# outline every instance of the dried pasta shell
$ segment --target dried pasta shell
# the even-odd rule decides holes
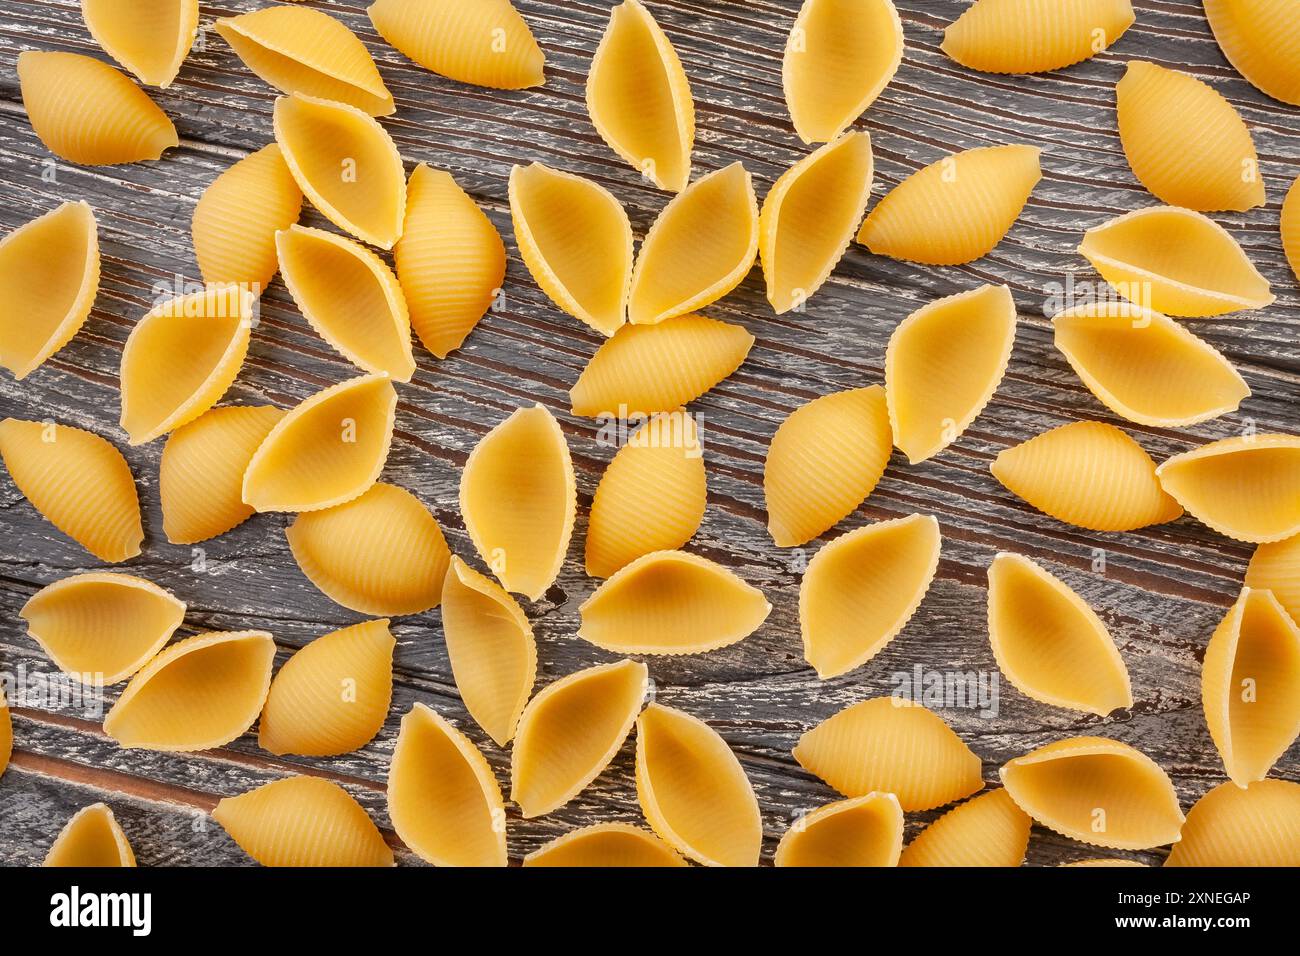
[[[914,465],[935,455],[957,439],[986,406],[999,385],[1009,363],[1015,337],[1017,312],[1008,287],[986,285],[938,300],[909,315],[892,333],[885,359],[885,388],[894,442]]]
[[[385,249],[390,249],[401,236],[406,205],[406,181],[401,157],[389,134],[369,114],[349,105],[295,93],[277,98],[273,114],[275,139],[298,186],[325,217],[348,234]]]
[[[692,314],[649,326],[624,326],[597,350],[569,392],[573,414],[596,417],[607,415],[618,417],[672,411],[696,399],[733,373],[744,361],[755,339],[744,327]]]
[[[467,737],[429,707],[417,702],[404,717],[390,766],[387,793],[389,814],[398,836],[424,861],[440,866],[505,866],[507,862],[505,811],[500,789],[488,761]]]
[[[0,688],[0,777],[2,777],[8,765],[12,755],[13,741],[12,722],[4,691]]]
[[[640,557],[610,576],[579,608],[581,620],[578,636],[603,649],[626,654],[670,655],[702,653],[734,644],[758,629],[772,608],[761,592],[724,567],[704,558],[681,551],[658,551]]]
[[[1095,858],[1076,861],[1062,865],[1068,867],[1135,867],[1142,868],[1147,865],[1138,861],[1116,858]]]
[[[706,866],[757,866],[762,842],[762,821],[755,793],[738,759],[724,740],[706,723],[682,711],[650,703],[637,719],[636,778],[638,800],[648,822],[658,835],[680,853]]]
[[[782,837],[776,851],[774,865],[780,867],[890,867],[898,865],[903,839],[903,813],[893,793],[873,793],[828,804],[801,817]]]
[[[998,553],[988,571],[988,627],[994,658],[1010,682],[1026,696],[1047,704],[1105,716],[1117,709],[1133,706],[1130,678],[1124,663],[1102,620],[1070,587],[1026,557],[1009,553]]]
[[[171,85],[195,40],[199,18],[199,0],[81,0],[82,16],[91,35],[104,50],[144,84],[166,88]]]
[[[1136,20],[1130,0],[1058,0],[1045,8],[1036,0],[977,0],[945,29],[941,49],[953,60],[971,69],[989,73],[1018,74],[1047,72],[1063,68],[1091,58],[1113,45]]]
[[[678,549],[690,539],[701,523],[707,503],[706,473],[700,440],[693,417],[682,411],[654,415],[626,441],[611,461],[593,495],[585,547],[585,562],[588,575],[607,578],[634,560],[652,552]]]
[[[882,92],[899,68],[904,50],[904,36],[901,22],[892,0],[804,0],[787,42],[782,63],[783,92],[796,132],[805,143],[828,142],[852,125]]]
[[[836,525],[870,495],[887,467],[893,442],[884,388],[877,386],[840,391],[819,397],[795,409],[777,429],[769,448],[764,467],[764,490],[768,515],[768,530],[778,547],[801,546]]]
[[[393,853],[363,808],[340,785],[317,777],[291,776],[219,801],[211,815],[247,854],[265,867],[385,867],[394,865]]]
[[[587,110],[597,131],[610,148],[660,188],[679,193],[689,181],[694,132],[694,107],[688,80],[673,46],[647,9],[637,0],[626,0],[612,9],[609,24],[592,59],[586,87]]]
[[[1300,734],[1300,629],[1270,591],[1246,588],[1216,629],[1206,648],[1202,671],[1202,699],[1208,727],[1230,779],[1241,788],[1263,779]]]
[[[576,515],[576,481],[568,446],[560,427],[549,411],[540,405],[518,409],[481,439],[468,457],[461,476],[459,502],[467,532],[481,556],[505,588],[537,601],[552,584],[564,563]]]
[[[392,95],[387,89],[369,53],[359,38],[340,21],[321,11],[308,8],[279,5],[215,20],[215,28],[249,69],[263,80],[285,93],[299,93],[348,104],[374,116],[388,115],[396,111]]]
[[[119,71],[96,59],[75,53],[27,50],[17,56],[17,69],[23,102],[35,134],[53,153],[67,161],[83,165],[111,165],[158,159],[166,149],[180,145],[176,129],[164,112],[138,87]]]
[[[1020,444],[1003,450],[989,467],[995,479],[1037,509],[1063,522],[1096,531],[1127,531],[1178,519],[1183,508],[1160,487],[1154,462],[1134,439],[1114,426],[1096,422],[1076,422],[1054,428]]]
[[[1249,387],[1224,356],[1167,316],[1127,303],[1112,301],[1082,305],[1060,313],[1053,320],[1055,343],[1082,381],[1105,406],[1131,422],[1162,427],[1186,425],[1205,421],[1233,411],[1250,393]]]
[[[124,346],[120,366],[121,400],[121,424],[132,445],[143,444],[198,418],[221,398],[238,374],[248,350],[256,301],[252,294],[235,286],[220,286],[160,303],[134,326]]]
[[[628,308],[629,320],[635,324],[651,325],[692,312],[724,297],[744,279],[758,255],[759,213],[750,173],[737,161],[694,181],[664,207],[642,242],[632,274]]]
[[[778,314],[800,308],[824,283],[849,246],[862,218],[870,196],[874,167],[869,133],[851,131],[811,153],[781,175],[766,196],[760,214],[760,259],[766,282],[767,299]]]
[[[1293,0],[1204,0],[1205,14],[1218,45],[1230,63],[1255,87],[1275,99],[1294,105],[1300,105],[1300,75],[1294,66],[1300,62],[1300,22]]]
[[[358,497],[375,483],[388,456],[394,424],[396,393],[387,374],[361,376],[319,391],[288,412],[271,430],[251,458],[243,479],[242,498],[257,511],[313,511],[333,507]]]
[[[944,814],[914,838],[902,854],[898,865],[905,867],[1019,867],[1023,864],[1033,820],[1016,805],[1004,787],[974,797]]]
[[[1300,867],[1300,783],[1271,779],[1256,782],[1244,789],[1228,781],[1210,790],[1189,810],[1180,841],[1174,845],[1164,865],[1171,867]]]
[[[1280,222],[1283,250],[1295,276],[1300,282],[1300,176],[1289,189],[1283,203]]]
[[[133,850],[110,808],[101,802],[84,807],[72,816],[59,833],[41,865],[48,867],[110,868],[117,867],[133,868],[137,866]]]
[[[874,697],[840,711],[803,734],[792,752],[799,764],[844,795],[854,797],[878,791],[895,793],[904,811],[928,810],[967,796],[983,788],[980,760],[937,714],[918,704],[897,697]]]
[[[126,460],[112,444],[95,434],[69,426],[45,422],[6,419],[0,422],[0,457],[18,489],[45,519],[100,560],[113,563],[138,555],[144,537],[135,483]]]
[[[1233,106],[1211,86],[1187,74],[1141,61],[1131,61],[1116,88],[1118,129],[1124,152],[1136,177],[1147,190],[1167,204],[1204,212],[1219,210],[1243,211],[1265,203],[1265,191],[1251,134]]]
[[[359,623],[318,637],[293,654],[282,666],[271,683],[259,723],[258,745],[275,755],[291,754],[322,757],[349,753],[363,747],[383,728],[392,697],[392,663],[395,641],[386,618]]]
[[[378,0],[368,8],[369,17],[380,35],[400,52],[423,67],[460,82],[501,89],[519,89],[543,85],[545,57],[524,20],[508,0]]]
[[[689,865],[674,850],[652,833],[640,827],[623,823],[604,823],[579,828],[551,841],[525,856],[522,866],[527,867],[596,867],[600,868],[623,867],[684,867]]]
[[[100,257],[95,216],[87,202],[69,202],[24,224],[0,241],[0,305],[6,317],[0,324],[0,364],[21,380],[74,338],[88,316],[97,294],[100,275]]]
[[[648,686],[648,670],[644,664],[627,659],[615,663],[595,666],[567,675],[544,688],[529,702],[520,718],[511,755],[511,800],[518,804],[524,818],[542,816],[564,805],[594,780],[619,750],[635,722]]]
[[[1270,590],[1294,620],[1300,621],[1300,536],[1294,536],[1280,541],[1263,544],[1256,547],[1246,571],[1244,583],[1247,588]]]
[[[459,347],[500,293],[506,269],[505,249],[496,227],[448,173],[419,163],[408,181],[406,211],[402,235],[393,249],[397,275],[409,309],[411,325],[425,347],[440,360]]]
[[[259,631],[208,632],[169,645],[135,674],[104,720],[104,732],[124,748],[142,748],[160,751],[196,751],[219,747],[239,737],[253,724],[262,708],[270,684],[275,645],[271,634]]]
[[[443,629],[454,680],[467,711],[498,745],[504,747],[514,736],[516,727],[536,681],[537,651],[531,627],[522,609],[504,589],[453,555],[444,582],[441,596]]]
[[[614,196],[598,184],[572,174],[554,170],[537,162],[525,167],[513,166],[509,183],[510,208],[520,255],[540,288],[558,307],[608,337],[624,323],[633,259],[633,237],[627,214]]]
[[[134,674],[163,647],[183,621],[186,605],[164,589],[142,578],[107,571],[71,575],[41,589],[27,601],[20,612],[32,636],[61,671],[83,680],[110,686]]]
[[[1155,471],[1163,489],[1201,522],[1229,538],[1256,543],[1276,542],[1300,533],[1300,437],[1278,434],[1253,434],[1214,442],[1165,460]]]
[[[932,516],[915,514],[903,518],[878,522],[841,535],[821,549],[808,564],[799,589],[799,613],[804,655],[822,680],[846,673],[869,661],[900,632],[919,607],[937,571],[941,542],[938,523]]]
[[[1004,785],[1019,807],[1041,824],[1069,838],[1094,845],[1118,849],[1144,849],[1176,842],[1184,819],[1171,779],[1152,759],[1131,746],[1106,738],[1085,736],[1059,740],[1010,761],[999,770]]]

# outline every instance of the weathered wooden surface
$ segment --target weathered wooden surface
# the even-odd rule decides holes
[[[898,0],[908,46],[902,70],[862,122],[875,141],[878,197],[912,171],[955,149],[1015,141],[1043,146],[1044,179],[1012,232],[990,256],[963,268],[923,268],[872,256],[856,245],[804,313],[772,317],[757,270],[710,314],[745,324],[758,340],[744,367],[694,406],[706,429],[710,509],[691,549],[725,562],[769,595],[775,610],[760,631],[736,646],[700,657],[649,660],[659,699],[710,721],[737,751],[759,794],[768,838],[765,859],[794,814],[835,798],[789,755],[798,734],[845,705],[893,689],[891,674],[913,668],[995,672],[984,622],[984,570],[996,550],[1020,550],[1067,578],[1107,620],[1134,677],[1134,710],[1105,721],[1033,703],[1003,682],[996,718],[953,707],[941,712],[983,759],[988,782],[1009,757],[1063,735],[1098,732],[1138,745],[1171,772],[1185,807],[1225,777],[1200,714],[1199,665],[1206,639],[1238,591],[1250,548],[1218,537],[1189,518],[1135,534],[1102,535],[1067,527],[1029,509],[994,482],[986,467],[1000,449],[1079,417],[1113,422],[1054,350],[1042,307],[1050,283],[1093,276],[1074,248],[1083,229],[1154,201],[1127,169],[1114,127],[1113,86],[1130,57],[1183,68],[1211,82],[1239,108],[1255,135],[1270,202],[1250,213],[1215,216],[1240,240],[1279,295],[1269,310],[1194,325],[1235,361],[1255,393],[1237,414],[1184,431],[1125,426],[1158,459],[1255,422],[1260,429],[1300,431],[1300,294],[1279,250],[1280,199],[1300,170],[1300,111],[1263,97],[1226,65],[1194,1],[1138,0],[1139,21],[1110,53],[1052,76],[996,77],[967,72],[938,51],[942,28],[966,6],[961,0]],[[665,199],[604,147],[585,114],[582,85],[610,3],[520,0],[547,57],[546,88],[512,94],[461,86],[415,67],[377,38],[359,1],[313,4],[341,17],[367,42],[400,108],[386,123],[406,158],[447,168],[487,209],[511,251],[505,303],[444,363],[418,349],[421,370],[401,392],[396,438],[385,479],[415,490],[437,515],[455,552],[474,555],[456,508],[457,474],[474,442],[515,407],[539,400],[559,416],[574,453],[583,512],[611,450],[596,443],[593,423],[568,415],[567,390],[599,340],[544,299],[517,258],[505,202],[509,166],[537,160],[594,178],[617,193],[642,235]],[[821,683],[802,660],[795,607],[802,554],[775,548],[766,534],[760,469],[774,429],[797,404],[834,389],[881,381],[884,347],[897,320],[927,301],[989,280],[1011,286],[1022,318],[1011,368],[993,403],[953,447],[918,468],[896,455],[876,492],[841,528],[921,510],[938,515],[945,540],[939,574],[921,610],[902,635],[864,669]],[[150,92],[176,122],[183,144],[159,162],[96,170],[54,165],[25,120],[13,64],[25,48],[97,54],[72,0],[0,0],[0,226],[5,232],[65,199],[89,199],[100,220],[104,275],[95,311],[76,340],[22,384],[0,376],[0,416],[51,417],[98,432],[120,445],[116,370],[122,341],[164,284],[195,276],[188,221],[201,190],[229,163],[270,140],[273,90],[249,73],[213,31],[190,56],[171,90]],[[83,710],[25,705],[14,709],[15,758],[0,784],[0,863],[36,864],[69,814],[95,799],[112,804],[144,864],[243,864],[250,861],[204,813],[218,798],[302,769],[342,781],[389,833],[382,790],[399,717],[419,699],[467,729],[507,784],[508,753],[494,747],[465,714],[451,679],[437,611],[398,620],[397,680],[390,720],[376,741],[351,756],[327,760],[277,758],[258,750],[251,735],[215,752],[181,756],[119,750]],[[696,175],[741,158],[763,190],[806,150],[793,135],[780,91],[780,55],[798,0],[664,0],[650,4],[689,72],[697,107]],[[268,628],[287,652],[358,617],[320,595],[297,570],[283,538],[284,516],[264,515],[203,546],[205,562],[163,538],[157,491],[159,442],[125,451],[140,485],[147,533],[144,555],[122,566],[172,590],[190,604],[187,629]],[[15,613],[37,588],[97,564],[40,519],[6,479],[0,479],[0,661],[3,672],[53,673]],[[278,282],[267,294],[247,362],[225,402],[290,404],[354,371],[312,332]],[[540,684],[610,656],[575,638],[577,607],[593,588],[581,571],[582,517],[559,582],[530,610],[540,644]],[[539,820],[508,819],[513,858],[581,823],[638,819],[630,743],[597,782],[568,806]],[[1098,854],[1036,827],[1028,862],[1044,865]],[[203,22],[264,5],[249,0],[203,3]],[[1300,751],[1293,747],[1274,774],[1300,780]],[[1105,573],[1093,572],[1094,549],[1105,549]],[[909,832],[935,816],[910,814]],[[1131,855],[1156,863],[1160,851]]]

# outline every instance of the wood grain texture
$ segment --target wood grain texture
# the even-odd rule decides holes
[[[891,674],[917,666],[947,671],[996,671],[986,634],[984,572],[997,550],[1021,551],[1069,581],[1103,615],[1134,677],[1134,709],[1107,721],[1036,704],[1003,682],[997,718],[954,707],[941,713],[982,758],[988,782],[1007,759],[1063,735],[1100,732],[1143,748],[1174,777],[1184,808],[1225,777],[1201,716],[1198,674],[1206,640],[1238,591],[1250,551],[1188,519],[1131,534],[1096,534],[1058,524],[1010,496],[987,471],[999,450],[1067,421],[1089,418],[1123,425],[1157,460],[1254,423],[1260,430],[1300,431],[1300,292],[1283,259],[1278,232],[1279,203],[1300,170],[1300,110],[1265,98],[1226,64],[1195,1],[1137,0],[1138,22],[1109,53],[1051,76],[1001,77],[968,72],[938,51],[942,28],[965,8],[964,0],[897,0],[908,44],[901,71],[860,123],[874,138],[877,198],[913,171],[956,149],[1018,141],[1043,147],[1044,178],[1012,232],[989,256],[962,268],[926,268],[873,256],[855,245],[804,312],[773,317],[758,270],[708,314],[745,325],[758,340],[742,369],[694,405],[706,442],[710,506],[691,550],[723,562],[767,593],[775,609],[764,627],[740,644],[704,656],[649,660],[659,700],[708,720],[736,750],[760,797],[766,832],[765,861],[793,817],[836,796],[796,765],[789,751],[804,730],[847,704],[892,690]],[[92,170],[54,162],[26,123],[13,64],[26,48],[97,54],[73,0],[0,0],[0,229],[6,231],[68,199],[87,198],[99,215],[104,275],[95,309],[77,339],[21,384],[0,376],[0,416],[51,418],[96,431],[123,447],[140,484],[147,536],[144,553],[122,567],[170,589],[190,605],[185,630],[267,628],[286,654],[324,632],[360,619],[318,593],[297,569],[284,538],[285,515],[262,515],[195,551],[164,541],[156,480],[162,441],[128,450],[118,425],[117,367],[123,340],[162,288],[196,276],[188,225],[197,197],[221,169],[270,140],[273,92],[208,28],[169,91],[149,91],[176,122],[183,145],[158,162]],[[384,122],[407,160],[447,168],[499,226],[510,254],[504,301],[445,362],[416,347],[420,368],[400,394],[396,439],[383,479],[413,490],[435,512],[455,553],[475,558],[456,508],[458,472],[476,441],[518,405],[541,401],[561,420],[578,470],[580,518],[564,573],[530,612],[539,642],[539,684],[612,657],[575,638],[578,606],[594,587],[582,572],[581,543],[590,496],[613,450],[597,442],[595,424],[568,414],[567,390],[600,339],[546,301],[520,263],[509,223],[505,188],[511,164],[536,160],[595,179],[625,202],[639,237],[666,200],[599,140],[584,111],[583,84],[610,2],[518,0],[548,59],[545,88],[511,93],[462,86],[417,68],[379,40],[358,1],[310,4],[340,17],[365,40],[399,106]],[[1236,414],[1189,429],[1150,429],[1118,421],[1088,393],[1053,346],[1043,310],[1049,283],[1097,280],[1074,248],[1085,228],[1154,201],[1127,169],[1115,129],[1113,86],[1131,57],[1185,69],[1215,85],[1240,111],[1254,134],[1269,198],[1265,208],[1214,217],[1239,239],[1279,296],[1268,310],[1193,325],[1237,365],[1255,393]],[[804,401],[836,389],[881,382],[885,346],[897,321],[926,302],[986,282],[1007,283],[1021,315],[1012,366],[992,403],[955,445],[917,468],[896,453],[876,492],[840,529],[921,510],[938,516],[944,539],[940,570],[926,601],[905,632],[864,668],[822,683],[802,659],[796,610],[800,571],[815,549],[777,550],[766,533],[761,478],[765,448],[782,418]],[[0,863],[38,864],[63,822],[81,805],[103,799],[114,807],[142,864],[245,864],[250,861],[205,813],[220,798],[301,769],[343,782],[391,836],[382,790],[400,716],[418,699],[438,709],[482,746],[505,786],[509,757],[475,727],[458,700],[436,612],[398,619],[395,702],[382,734],[362,751],[335,759],[277,758],[258,750],[252,734],[209,754],[175,755],[119,750],[84,709],[15,701],[15,759],[0,783]],[[696,175],[743,159],[761,193],[806,150],[793,134],[780,89],[780,57],[798,0],[660,0],[650,5],[688,70],[697,106]],[[16,615],[23,602],[42,585],[96,566],[90,556],[44,523],[6,478],[0,480],[0,672],[48,675],[54,672]],[[225,402],[288,404],[355,372],[310,330],[278,280],[265,297],[247,362]],[[527,822],[509,807],[509,848],[513,860],[578,824],[638,819],[630,742],[599,780],[561,811]],[[1047,865],[1097,855],[1096,850],[1035,827],[1028,862]],[[203,3],[202,23],[265,5],[249,0]],[[1300,781],[1300,748],[1291,748],[1274,775]],[[1105,573],[1093,572],[1094,549],[1105,549]],[[909,832],[935,817],[909,814]],[[1160,851],[1128,855],[1158,863]]]

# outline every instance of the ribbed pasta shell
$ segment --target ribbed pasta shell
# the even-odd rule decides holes
[[[1135,867],[1142,868],[1147,865],[1138,861],[1117,858],[1092,858],[1060,865],[1068,867]]]
[[[1187,74],[1141,61],[1131,61],[1116,88],[1118,129],[1124,152],[1136,177],[1146,189],[1167,204],[1200,211],[1231,210],[1242,211],[1265,203],[1265,191],[1251,134],[1233,106],[1211,86]]]
[[[132,847],[109,807],[101,802],[84,807],[72,816],[59,833],[41,865],[48,867],[107,868],[116,867],[133,868],[137,865]]]
[[[581,620],[578,636],[599,647],[619,653],[676,655],[702,653],[734,644],[757,630],[772,609],[760,590],[746,583],[730,570],[707,559],[680,551],[658,551],[642,556],[610,576],[579,608]]]
[[[170,86],[195,40],[199,18],[199,0],[81,0],[82,16],[91,35],[104,50],[144,84],[165,88]]]
[[[270,684],[275,645],[271,634],[259,631],[208,632],[171,644],[136,673],[104,720],[104,732],[123,748],[142,748],[160,751],[196,751],[219,747],[239,737],[253,724],[262,708]]]
[[[776,851],[774,865],[780,867],[890,867],[898,865],[903,836],[903,813],[893,793],[873,792],[863,796],[839,801],[820,807],[797,820],[782,837]]]
[[[1096,422],[1075,422],[1049,430],[1025,442],[1003,450],[989,467],[995,479],[1039,511],[1066,523],[1096,531],[1127,531],[1178,519],[1183,508],[1161,488],[1154,462],[1136,441],[1115,426]]]
[[[289,169],[301,190],[327,219],[344,231],[370,244],[389,250],[400,237],[406,208],[406,179],[401,157],[390,135],[368,114],[350,105],[295,93],[277,98],[274,109],[274,135]]]
[[[390,818],[399,837],[424,861],[441,866],[505,866],[507,862],[505,811],[499,786],[487,760],[467,737],[429,707],[417,702],[402,720],[388,775],[387,799]]]
[[[186,605],[164,589],[142,578],[109,572],[94,572],[69,576],[41,589],[27,601],[20,612],[32,636],[56,665],[66,673],[83,680],[111,686],[135,673],[163,647],[183,621]]]
[[[605,415],[627,418],[633,415],[672,411],[697,398],[731,375],[744,361],[755,339],[744,327],[692,314],[648,326],[625,325],[596,351],[570,391],[573,414],[595,417]]]
[[[508,0],[377,0],[367,11],[378,33],[400,52],[422,66],[451,79],[482,86],[505,89],[519,89],[543,85],[545,59],[528,26]]]
[[[1070,587],[1026,557],[1009,553],[998,553],[988,571],[988,621],[990,641],[996,662],[1009,681],[1026,696],[1047,704],[1105,716],[1117,709],[1131,707],[1133,702],[1130,679],[1125,664],[1102,620]]]
[[[1164,427],[1187,425],[1205,421],[1233,411],[1250,393],[1249,387],[1224,356],[1166,315],[1124,302],[1109,301],[1082,305],[1059,313],[1053,320],[1054,342],[1086,386],[1109,410],[1136,423]]]
[[[958,265],[978,259],[994,249],[1014,224],[1041,176],[1038,147],[1021,145],[1007,145],[972,149],[952,154],[912,174],[880,200],[864,222],[856,239],[873,253],[930,265]]]
[[[1006,286],[987,285],[938,300],[912,313],[896,327],[886,350],[885,387],[894,442],[914,465],[935,455],[957,439],[986,406],[999,385],[1009,363],[1016,332],[1016,306]]]
[[[520,255],[539,287],[558,307],[608,337],[624,324],[633,259],[633,237],[626,211],[610,192],[590,180],[534,162],[527,167],[513,166],[509,182],[510,209]]]
[[[945,29],[941,50],[955,61],[971,69],[991,73],[1014,74],[1049,72],[1089,59],[1113,45],[1135,21],[1130,0],[1056,0],[1046,5],[1039,0],[977,0]]]
[[[597,867],[601,868],[624,867],[684,867],[689,865],[674,850],[652,833],[638,826],[622,823],[604,823],[583,827],[564,834],[525,856],[522,866],[527,867]]]
[[[699,178],[671,200],[661,211],[642,242],[632,275],[627,311],[630,323],[651,325],[692,312],[724,297],[744,279],[757,257],[759,234],[759,212],[750,174],[739,161]]]
[[[394,865],[393,853],[363,808],[340,785],[317,777],[291,776],[219,801],[211,815],[248,855],[265,867],[384,867]]]
[[[777,314],[800,308],[821,287],[847,249],[863,216],[870,195],[874,168],[870,137],[866,132],[850,131],[807,156],[782,174],[765,197],[760,214],[760,258],[766,282],[767,297]]]
[[[0,777],[2,777],[9,763],[12,754],[13,742],[12,722],[4,691],[0,688]]]
[[[1295,0],[1204,0],[1205,14],[1218,44],[1227,59],[1251,84],[1271,97],[1293,105],[1300,105],[1300,72],[1295,67],[1300,61],[1300,18],[1297,14]]]
[[[505,248],[495,226],[448,173],[419,163],[408,180],[406,212],[402,236],[393,249],[397,275],[409,309],[411,325],[425,347],[440,359],[457,349],[500,293],[506,269]]]
[[[1256,547],[1246,571],[1244,583],[1247,588],[1269,590],[1295,620],[1300,621],[1300,534],[1277,542],[1262,544]]]
[[[792,752],[800,765],[846,796],[857,797],[876,791],[894,792],[903,811],[927,810],[970,795],[983,787],[980,758],[934,713],[920,705],[901,698],[876,696],[840,711],[803,734]]]
[[[386,618],[359,623],[318,637],[292,655],[273,678],[260,718],[258,742],[262,748],[276,755],[291,754],[322,757],[349,753],[363,747],[383,728],[392,697],[392,661],[395,641]]]
[[[1120,849],[1144,849],[1176,842],[1184,819],[1173,784],[1166,773],[1152,759],[1131,746],[1106,738],[1085,736],[1059,740],[1010,761],[999,770],[1004,785],[1018,806],[1041,824],[1072,839],[1099,846]]]
[[[285,93],[300,93],[349,104],[373,116],[388,115],[396,111],[392,95],[387,89],[369,53],[359,38],[340,21],[321,11],[309,8],[279,5],[215,20],[215,28],[249,69],[263,80]]]
[[[100,560],[113,563],[138,555],[144,537],[136,488],[128,463],[114,446],[100,436],[70,426],[41,422],[6,419],[0,422],[0,457],[18,489],[44,518]]]
[[[75,53],[27,50],[18,55],[17,68],[23,102],[35,134],[51,151],[67,161],[84,165],[111,165],[158,159],[166,149],[180,145],[176,129],[164,112],[138,87],[119,71],[96,59]]]
[[[319,391],[291,410],[272,428],[251,458],[243,479],[242,498],[257,511],[312,511],[333,507],[358,497],[375,483],[387,459],[394,425],[396,393],[387,374],[360,376]]]
[[[256,300],[252,294],[235,286],[218,286],[162,302],[141,319],[132,330],[123,349],[120,368],[121,424],[133,446],[145,443],[198,418],[221,398],[239,373],[248,349]]]
[[[1282,206],[1280,224],[1283,249],[1292,271],[1300,282],[1300,176],[1289,189]]]
[[[700,440],[692,416],[681,411],[654,415],[625,442],[612,459],[593,495],[585,547],[586,573],[596,577],[608,577],[637,558],[652,552],[678,549],[692,537],[702,521],[707,501],[706,473]]]
[[[504,589],[453,555],[444,582],[441,596],[443,631],[454,680],[467,711],[498,745],[504,747],[514,736],[516,727],[536,681],[537,651],[531,627],[522,609]]]
[[[805,0],[795,21],[783,55],[782,78],[785,99],[797,134],[805,143],[828,142],[852,125],[880,94],[895,75],[904,53],[904,36],[901,21],[891,0]]]
[[[1180,841],[1172,849],[1164,865],[1171,867],[1300,867],[1300,783],[1270,779],[1256,782],[1243,789],[1228,781],[1210,790],[1189,810]]]
[[[775,431],[764,465],[764,490],[768,515],[768,529],[778,547],[803,545],[838,523],[871,494],[885,470],[892,452],[892,436],[884,388],[877,385],[823,395],[795,409]]]
[[[594,780],[619,750],[635,722],[648,687],[648,671],[644,664],[627,659],[615,663],[595,666],[568,675],[548,685],[530,701],[520,718],[511,755],[511,800],[518,804],[524,818],[542,816],[564,805]]]
[[[1019,867],[1023,864],[1033,820],[1016,805],[1005,788],[999,788],[970,799],[944,814],[918,834],[903,852],[898,865],[906,867]]]

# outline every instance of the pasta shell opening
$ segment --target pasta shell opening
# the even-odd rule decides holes
[[[1032,827],[1032,819],[1017,806],[1004,787],[973,797],[944,814],[918,834],[901,854],[899,865],[905,867],[1019,867],[1023,863]]]
[[[91,35],[104,50],[144,84],[165,88],[171,85],[195,40],[199,18],[199,0],[134,0],[124,3],[119,0],[81,0],[82,16]]]
[[[42,865],[46,867],[69,867],[102,868],[136,867],[136,861],[132,847],[110,808],[102,803],[96,803],[78,810],[63,827],[47,854]]]
[[[977,0],[945,29],[941,48],[950,58],[968,68],[984,72],[1007,74],[1042,73],[1064,68],[1091,58],[1111,47],[1136,20],[1130,0],[1061,0],[1046,9],[1033,0]]]
[[[775,854],[774,865],[781,867],[890,867],[898,865],[903,836],[903,813],[894,794],[873,792],[864,796],[828,804],[802,816],[782,837]]]
[[[1244,789],[1228,781],[1210,790],[1190,809],[1178,843],[1174,845],[1164,865],[1171,867],[1300,867],[1300,783],[1280,780],[1261,780]]]
[[[604,823],[579,828],[551,841],[525,856],[522,866],[527,867],[597,867],[602,868],[625,867],[684,867],[689,865],[674,850],[652,833],[638,826],[622,823]]]
[[[1300,105],[1300,75],[1294,67],[1300,60],[1300,22],[1296,19],[1294,5],[1287,0],[1254,0],[1246,4],[1234,0],[1204,0],[1204,11],[1216,41],[1226,58],[1239,73],[1258,89],[1277,100],[1294,105]]]

